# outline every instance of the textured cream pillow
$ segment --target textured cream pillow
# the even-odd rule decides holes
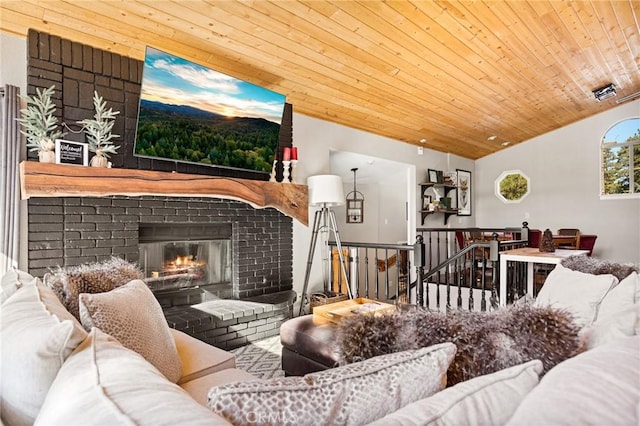
[[[46,396],[48,390],[62,365],[71,353],[87,335],[83,328],[73,316],[67,312],[53,292],[41,283],[39,279],[35,279],[35,285],[24,285],[3,303],[0,312],[0,340],[1,376],[0,387],[2,420],[7,424],[14,425],[32,424]]]
[[[106,293],[86,294],[80,294],[80,314],[82,325],[88,330],[95,327],[112,336],[126,347],[140,354],[157,368],[171,381],[175,383],[180,379],[182,371],[181,363],[174,340],[168,326],[161,307],[152,292],[142,280],[134,280]]]
[[[591,325],[595,320],[599,306],[606,294],[618,283],[618,279],[612,275],[593,275],[572,270],[557,264],[554,269],[548,276],[534,303],[535,307],[549,306],[566,310],[573,315],[574,321],[578,326],[583,327]]]
[[[640,279],[637,272],[632,272],[616,286],[610,291],[609,291],[600,304],[596,320],[587,332],[589,348],[593,348],[608,342],[622,337],[635,335],[639,325],[640,319],[640,303],[635,300],[636,294],[640,288]]]
[[[210,408],[234,424],[250,424],[254,425],[283,424],[309,425],[324,424],[357,425],[369,423],[409,403],[440,391],[446,385],[446,371],[456,352],[455,344],[444,343],[425,348],[394,353],[371,358],[364,361],[299,377],[292,377],[246,382],[239,382],[212,388],[208,395]]]
[[[17,269],[11,268],[5,274],[0,281],[0,297],[1,303],[3,303],[20,288],[25,285],[34,285],[36,279],[28,273]]]
[[[633,336],[616,340],[584,352],[559,364],[547,373],[524,400],[507,424],[515,426],[566,425],[638,425],[640,420],[639,402],[640,398],[640,378],[638,370],[640,363],[640,336]]]
[[[199,404],[178,386],[168,381],[158,370],[136,353],[123,347],[118,341],[94,328],[87,338],[68,359],[60,371],[53,384],[37,418],[35,424],[48,426],[59,425],[136,425],[140,426],[175,425],[219,425],[228,423]]]
[[[385,417],[371,424],[376,426],[397,425],[427,425],[431,426],[442,425],[501,425],[506,423],[529,392],[538,384],[539,376],[543,369],[541,361],[535,360],[493,373],[474,378],[443,390],[429,397],[416,401]]]

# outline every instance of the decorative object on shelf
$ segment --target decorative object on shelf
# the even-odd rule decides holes
[[[465,170],[457,169],[457,179],[456,177],[457,185],[457,208],[459,216],[471,216],[472,189],[471,172]]]
[[[440,200],[440,204],[444,210],[451,210],[451,198],[449,197],[441,197]]]
[[[457,171],[453,171],[451,172],[447,172],[445,176],[444,177],[444,184],[457,186]]]
[[[21,118],[17,119],[24,129],[19,131],[27,137],[27,145],[28,150],[38,152],[39,161],[55,163],[55,140],[64,136],[63,132],[58,129],[58,123],[57,119],[54,115],[56,108],[51,98],[55,89],[55,84],[50,87],[42,90],[36,88],[36,95],[32,96],[21,96],[27,103],[27,108],[21,110]]]
[[[112,108],[106,109],[106,101],[94,91],[93,101],[95,112],[94,118],[77,121],[82,125],[88,141],[90,151],[96,154],[91,160],[90,165],[94,167],[107,167],[109,164],[108,159],[111,154],[116,154],[119,146],[114,145],[112,139],[120,136],[111,132],[114,124],[115,117],[120,111],[113,111]]]
[[[352,168],[351,170],[354,175],[354,182],[353,191],[349,192],[346,197],[347,209],[347,223],[363,223],[364,217],[364,198],[363,194],[359,191],[357,191],[356,184],[356,173],[359,168]]]
[[[495,181],[495,195],[505,203],[518,203],[524,199],[530,192],[530,182],[528,177],[519,170],[509,170],[502,173]]]
[[[85,143],[56,139],[55,144],[55,162],[58,164],[66,164],[86,166],[88,165],[88,145]]]
[[[539,246],[539,251],[542,252],[555,252],[555,244],[553,240],[552,232],[547,227],[543,233]]]
[[[289,160],[284,160],[282,161],[283,165],[283,178],[282,183],[290,183],[290,169],[291,161]]]
[[[443,183],[443,172],[441,171],[436,170],[432,169],[428,169],[428,182],[431,183]]]
[[[290,181],[295,184],[295,173],[297,165],[298,159],[298,148],[296,147],[292,147],[291,150],[291,155],[290,153],[291,158]]]
[[[431,211],[433,210],[432,197],[429,195],[425,195],[423,196],[422,205],[422,209],[425,210]]]
[[[272,168],[272,172],[271,170],[269,182],[277,182],[276,177],[276,171],[277,163],[277,159],[274,158]]]
[[[292,159],[291,162],[290,179],[291,183],[295,183],[295,174],[298,161],[297,159]]]
[[[343,182],[341,177],[336,175],[317,175],[315,176],[310,176],[307,181],[309,200],[309,206],[322,207],[315,212],[312,235],[309,249],[306,269],[302,293],[302,301],[300,305],[299,315],[302,315],[305,302],[318,235],[321,231],[325,235],[326,241],[322,248],[326,251],[329,251],[328,239],[330,230],[332,232],[335,240],[343,276],[348,277],[345,266],[345,261],[342,247],[338,231],[335,215],[331,207],[345,205]],[[328,272],[330,267],[329,262],[330,257],[328,252],[321,257],[324,261],[323,276],[328,277]],[[345,282],[349,298],[352,298],[351,289],[349,283]],[[325,290],[329,291],[328,284],[328,280],[325,280]]]

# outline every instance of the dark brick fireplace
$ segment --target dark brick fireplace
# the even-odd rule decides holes
[[[28,203],[28,265],[30,273],[40,277],[52,267],[76,265],[117,256],[133,262],[139,262],[139,232],[141,224],[229,224],[231,228],[231,285],[227,307],[219,303],[198,310],[188,309],[179,311],[172,307],[165,310],[168,322],[173,326],[220,347],[232,347],[269,335],[277,334],[280,322],[289,317],[295,295],[292,291],[292,219],[273,208],[256,209],[244,202],[201,197],[111,196],[107,197],[61,197],[29,198]],[[247,179],[266,179],[252,172],[159,161],[132,156],[142,65],[139,61],[39,32],[29,31],[28,92],[35,93],[35,89],[56,85],[55,101],[59,120],[70,125],[93,114],[91,98],[95,89],[102,95],[110,107],[121,112],[115,123],[114,133],[122,135],[119,153],[111,158],[115,167],[216,175]],[[292,146],[291,106],[286,106],[279,146]],[[64,139],[81,140],[82,136],[71,132]]]

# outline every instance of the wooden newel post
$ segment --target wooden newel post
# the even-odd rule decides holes
[[[528,242],[529,240],[529,233],[528,222],[524,221],[522,224],[521,233],[520,239]]]
[[[414,247],[414,264],[416,268],[416,284],[417,282],[416,291],[416,301],[419,306],[424,306],[424,277],[425,255],[425,245],[423,241],[423,237],[420,235],[418,235],[415,242]],[[427,304],[428,302],[428,294],[427,296]]]

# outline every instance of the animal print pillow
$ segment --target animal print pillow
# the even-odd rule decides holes
[[[362,362],[309,374],[303,377],[292,377],[234,383],[212,388],[208,394],[209,407],[217,414],[221,415],[234,424],[249,424],[256,425],[279,424],[314,425],[324,424],[357,425],[370,423],[412,402],[438,392],[445,386],[447,369],[455,354],[457,348],[451,343],[444,343],[431,347],[401,352],[372,358]]]
[[[140,354],[172,382],[177,383],[182,374],[182,366],[174,339],[170,331],[160,305],[151,291],[142,280],[134,280],[111,291],[97,294],[80,294],[80,314],[83,327],[89,331],[95,327],[117,339],[122,345]]]

